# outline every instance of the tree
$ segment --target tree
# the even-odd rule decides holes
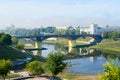
[[[10,60],[0,60],[0,74],[3,78],[5,80],[5,76],[7,76],[7,75],[10,70],[12,66],[12,64]]]
[[[49,33],[53,33],[54,32],[56,28],[54,26],[50,26],[46,28],[46,32]]]
[[[56,53],[52,53],[47,56],[47,59],[46,66],[48,70],[51,74],[52,75],[52,79],[54,80],[54,79],[58,73],[62,72],[65,68],[67,64],[68,63],[64,63],[63,60],[64,55],[58,52],[54,52]]]
[[[34,61],[29,63],[28,63],[25,69],[27,71],[28,71],[33,74],[40,75],[44,72],[42,67],[43,63],[39,61]]]
[[[15,37],[12,37],[12,43],[15,45],[17,45],[18,41],[19,40]]]
[[[116,40],[118,38],[120,38],[120,32],[116,31],[109,31],[111,32],[106,32],[103,34],[103,38],[107,39],[111,39]]]
[[[0,38],[1,38],[4,33],[0,33]]]
[[[76,27],[75,35],[76,34],[80,34],[80,26]]]
[[[81,34],[84,34],[82,35],[87,34],[87,32],[81,31]]]
[[[115,66],[114,62],[109,62],[105,64],[104,67],[104,74],[100,74],[100,80],[120,80],[120,66]]]
[[[66,34],[75,34],[76,30],[71,26],[69,26],[66,32]]]
[[[111,39],[116,40],[116,35],[112,35],[111,38]]]
[[[11,36],[8,34],[3,34],[0,40],[0,42],[1,42],[6,45],[11,45],[12,43]]]
[[[22,42],[18,42],[17,47],[17,48],[22,49],[24,48],[24,44]]]

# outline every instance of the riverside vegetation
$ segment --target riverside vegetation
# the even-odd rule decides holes
[[[14,47],[13,49],[12,42],[13,44],[12,38],[9,34],[1,33],[0,34],[0,59],[9,59],[13,60],[18,59],[24,59],[25,57],[25,55],[18,49]]]
[[[109,39],[105,39],[103,40],[102,41],[102,42],[94,46],[92,46],[92,47],[100,50],[105,53],[111,53],[116,54],[114,53],[119,54],[120,54],[120,40],[114,41],[116,40]]]
[[[0,60],[0,79],[1,79],[5,80],[5,78],[10,78],[17,77],[21,77],[19,75],[15,74],[9,74],[9,73],[12,68],[12,62],[9,60]]]
[[[0,79],[3,78],[5,80],[5,78],[19,77],[19,75],[13,74],[9,74],[9,72],[12,68],[12,61],[18,59],[22,59],[26,58],[24,54],[18,49],[14,47],[13,49],[12,42],[12,41],[11,37],[12,39],[11,35],[3,33],[0,33]]]
[[[113,53],[119,53],[120,50],[119,49],[120,46],[119,45],[120,45],[120,43],[119,40],[116,40],[116,39],[112,40],[111,39],[106,39],[102,41],[101,43],[93,47],[98,48],[98,49],[101,49],[102,51],[107,51],[107,52],[109,51],[109,52],[113,52]],[[9,46],[10,44],[9,45],[5,43],[6,40],[3,40],[4,42],[2,42],[0,45],[1,45],[1,48],[3,47],[3,48],[5,48],[7,47],[10,48]],[[67,77],[72,80],[72,79],[76,79],[77,80],[78,78],[81,78],[77,76],[73,78],[73,77]],[[113,65],[114,67],[112,67],[117,69],[120,70],[120,68],[116,68],[116,66],[115,65]],[[101,80],[107,80],[102,78]],[[116,72],[119,72],[119,71],[116,71]],[[119,77],[118,77],[118,80],[119,80]],[[12,48],[10,50],[14,48]],[[4,49],[2,49],[3,51]],[[113,74],[112,76],[114,76]],[[73,75],[73,74],[70,74]],[[76,77],[78,77],[76,78]],[[7,46],[6,45],[7,45]],[[107,48],[106,48],[107,47]],[[110,64],[111,65],[111,64]],[[109,65],[108,66],[109,66]],[[106,68],[106,67],[105,67]],[[107,68],[108,68],[108,67]],[[112,70],[112,69],[111,69]],[[109,70],[110,71],[110,70]],[[65,74],[66,74],[66,73]],[[115,73],[116,74],[116,73]],[[104,75],[104,74],[103,74]],[[96,78],[97,79],[97,78]]]

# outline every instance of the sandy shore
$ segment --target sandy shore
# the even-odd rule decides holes
[[[78,76],[74,79],[69,79],[72,80],[98,80],[98,75],[80,75]],[[45,77],[36,77],[34,78],[24,79],[27,80],[51,80]],[[64,80],[70,80],[68,79],[61,79]]]
[[[81,74],[77,75],[73,75],[67,74],[69,75],[65,75],[64,77],[67,76],[72,78],[69,79],[65,78],[61,80],[98,80],[98,75],[83,75]],[[47,77],[33,77],[35,78],[24,79],[27,80],[51,80]],[[19,71],[21,72],[14,73],[17,74],[22,75],[22,77],[28,77],[30,75],[28,73],[24,71]],[[64,76],[60,76],[62,77]]]

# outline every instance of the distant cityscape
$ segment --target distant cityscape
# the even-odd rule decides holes
[[[89,27],[85,27],[77,26],[78,27],[70,26],[47,26],[50,27],[54,27],[58,30],[67,30],[68,28],[72,28],[76,30],[80,29],[79,30],[81,35],[82,32],[84,32],[88,34],[101,34],[105,32],[114,31],[120,31],[120,26],[111,26],[107,25],[104,27],[100,26],[97,24],[90,24],[90,26]],[[16,26],[13,24],[11,24],[11,26],[5,28],[8,29],[16,29]],[[40,27],[38,28],[44,28],[42,27],[44,26]]]

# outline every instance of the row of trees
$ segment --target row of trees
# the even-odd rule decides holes
[[[75,29],[71,26],[66,29],[56,29],[56,27],[51,26],[49,27],[44,28],[42,27],[40,28],[28,29],[17,28],[19,29],[15,28],[17,29],[12,29],[6,30],[8,29],[2,31],[5,32],[6,32],[12,35],[21,35],[22,36],[27,35],[25,36],[30,35],[35,35],[48,34],[80,34],[80,28],[79,27],[76,29]]]
[[[115,39],[120,38],[120,32],[114,31],[110,31],[112,32],[106,32],[103,34],[103,38],[108,39],[112,39],[117,40]]]
[[[40,28],[28,29],[22,28],[8,29],[1,31],[4,32],[8,33],[12,35],[17,35],[20,36],[18,35],[23,36],[26,35],[24,36],[31,35],[39,35],[47,33],[52,33],[52,34],[57,32],[55,31],[57,31],[55,27],[48,27],[46,28]]]

